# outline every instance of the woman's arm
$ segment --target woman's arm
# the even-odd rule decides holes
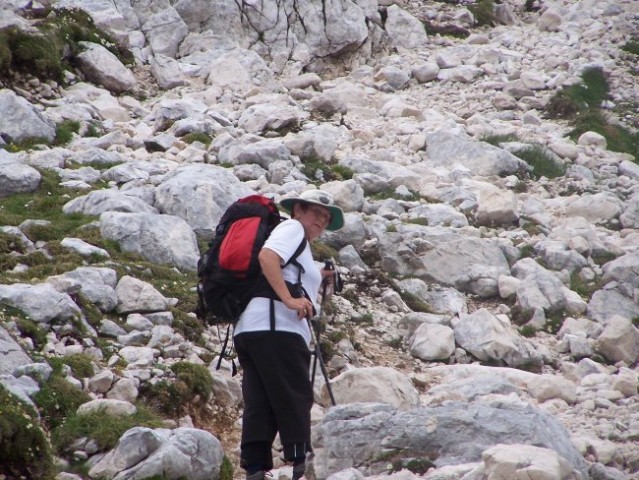
[[[289,309],[297,311],[299,319],[312,317],[313,312],[313,305],[306,297],[296,298],[292,297],[285,282],[282,274],[281,259],[276,252],[267,248],[262,248],[258,257],[263,273],[265,277],[274,291],[281,300]]]

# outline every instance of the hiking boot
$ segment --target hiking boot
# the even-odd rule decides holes
[[[265,473],[262,469],[252,474],[246,474],[246,480],[265,480]]]
[[[300,480],[304,475],[306,468],[305,463],[301,463],[301,464],[296,465],[293,467],[292,480]]]

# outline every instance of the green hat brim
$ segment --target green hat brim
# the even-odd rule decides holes
[[[289,198],[281,201],[280,204],[290,215],[295,203],[302,203],[316,205],[320,206],[329,210],[331,215],[331,219],[325,230],[334,231],[341,229],[344,224],[344,215],[342,209],[333,205],[326,205],[318,202],[314,202],[297,198]]]

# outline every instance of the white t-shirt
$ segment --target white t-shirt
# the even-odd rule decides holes
[[[279,224],[273,231],[264,244],[264,248],[268,248],[278,254],[283,265],[292,257],[304,238],[304,230],[302,224],[293,218]],[[244,332],[263,331],[270,330],[270,300],[262,297],[256,297],[251,300],[245,310],[241,315],[234,329],[234,336]],[[319,313],[319,306],[316,302],[322,279],[320,269],[313,259],[309,242],[297,259],[304,269],[301,278],[302,285],[315,305],[316,309]],[[309,345],[312,337],[306,319],[299,320],[296,311],[288,308],[280,301],[275,301],[275,330],[300,334]],[[285,280],[297,284],[299,268],[292,263],[285,266],[282,271]]]

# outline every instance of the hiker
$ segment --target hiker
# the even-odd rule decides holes
[[[284,460],[293,464],[293,480],[297,480],[304,475],[306,454],[311,452],[310,435],[310,412],[313,402],[312,384],[309,377],[311,333],[308,320],[313,317],[319,307],[316,303],[322,280],[332,281],[334,270],[321,269],[312,257],[310,242],[318,237],[326,230],[336,231],[344,225],[343,211],[336,206],[330,194],[319,190],[308,190],[296,197],[283,200],[281,205],[292,217],[280,223],[269,236],[259,254],[259,261],[265,277],[280,301],[260,297],[252,298],[235,326],[234,341],[238,359],[243,371],[242,391],[244,402],[241,447],[241,465],[246,471],[246,480],[262,480],[266,472],[272,469],[272,444],[279,431]],[[303,242],[305,247],[293,262],[287,263]]]

